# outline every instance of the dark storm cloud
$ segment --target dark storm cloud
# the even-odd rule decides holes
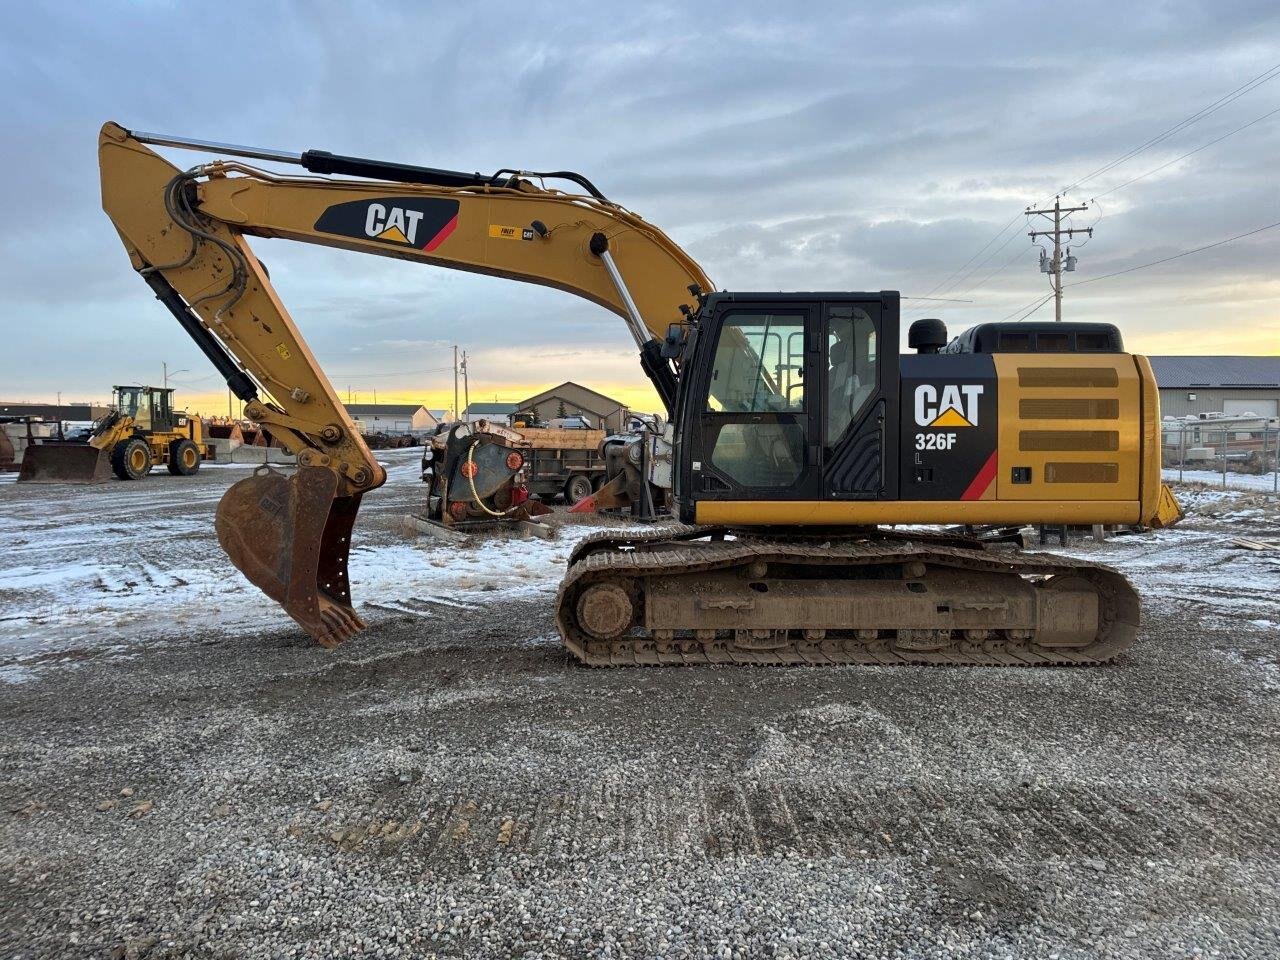
[[[161,360],[204,371],[203,361],[136,279],[99,205],[94,136],[106,118],[142,129],[297,150],[309,147],[469,170],[505,167],[580,169],[617,199],[669,230],[722,286],[893,288],[919,296],[938,286],[1022,208],[1134,146],[1280,61],[1280,22],[1274,3],[1078,4],[1047,19],[1043,5],[1020,3],[809,4],[797,15],[774,4],[584,5],[573,9],[522,7],[518,15],[481,15],[472,6],[411,3],[361,8],[322,2],[189,7],[157,3],[12,10],[0,45],[2,102],[0,269],[8,315],[0,394],[46,396],[59,389],[97,394],[129,369],[158,370]],[[473,352],[525,347],[626,352],[622,325],[598,308],[553,291],[279,242],[258,242],[282,293],[322,360],[355,377],[420,346],[424,371],[436,346],[463,340]],[[1137,264],[1280,219],[1280,195],[1274,175],[1280,125],[1273,119],[1101,200],[1097,236],[1083,248],[1077,280]],[[1120,319],[1135,339],[1203,328],[1203,291],[1219,290],[1219,309],[1279,340],[1274,274],[1280,229],[1169,266],[1079,288],[1069,296],[1073,316]],[[973,274],[937,292],[975,301],[930,309],[956,326],[1004,315],[1044,291],[1031,243],[1021,234]],[[1279,79],[1070,196],[1092,197],[1276,106]]]

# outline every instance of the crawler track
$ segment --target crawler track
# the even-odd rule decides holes
[[[987,548],[977,541],[951,536],[878,530],[827,537],[762,537],[747,533],[728,540],[724,529],[686,528],[622,537],[606,533],[585,539],[573,552],[557,600],[557,617],[563,642],[574,655],[590,666],[647,666],[691,664],[932,665],[1011,666],[1099,664],[1110,660],[1132,643],[1141,617],[1138,596],[1124,576],[1106,566],[1057,556]],[[873,610],[869,622],[850,622],[838,610]],[[805,625],[779,618],[784,610],[798,611]],[[915,618],[922,602],[933,617],[927,624]],[[852,607],[845,591],[855,592],[862,606]],[[1057,614],[1044,612],[1057,602]]]

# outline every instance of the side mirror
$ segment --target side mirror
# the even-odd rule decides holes
[[[661,347],[661,355],[664,360],[675,360],[679,359],[683,351],[687,335],[687,329],[683,324],[673,323],[669,327]]]

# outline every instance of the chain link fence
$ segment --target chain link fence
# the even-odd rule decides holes
[[[1162,463],[1165,480],[1204,482],[1228,489],[1256,491],[1280,497],[1280,420],[1244,416],[1165,419],[1162,424]]]

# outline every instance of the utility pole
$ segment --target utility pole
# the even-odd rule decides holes
[[[463,398],[465,406],[469,408],[469,382],[468,367],[467,363],[468,359],[465,349],[462,354],[461,367],[463,378],[463,385],[464,393]]]
[[[1040,215],[1052,219],[1053,230],[1032,231],[1028,234],[1033,242],[1040,236],[1053,237],[1054,243],[1054,252],[1051,260],[1041,250],[1040,272],[1051,274],[1055,303],[1055,321],[1060,322],[1062,318],[1062,297],[1063,293],[1062,272],[1073,272],[1076,266],[1076,258],[1072,256],[1068,246],[1064,263],[1061,243],[1064,236],[1069,240],[1077,233],[1086,234],[1092,238],[1093,228],[1062,228],[1062,216],[1088,209],[1087,205],[1064,208],[1060,206],[1060,196],[1056,196],[1053,209],[1035,210],[1028,207],[1025,216]]]
[[[454,420],[457,421],[461,419],[461,413],[458,407],[458,366],[459,362],[458,355],[458,346],[453,344],[453,365],[454,393],[453,405],[454,407]]]
[[[167,389],[167,362],[162,362],[163,370],[163,387]]]

